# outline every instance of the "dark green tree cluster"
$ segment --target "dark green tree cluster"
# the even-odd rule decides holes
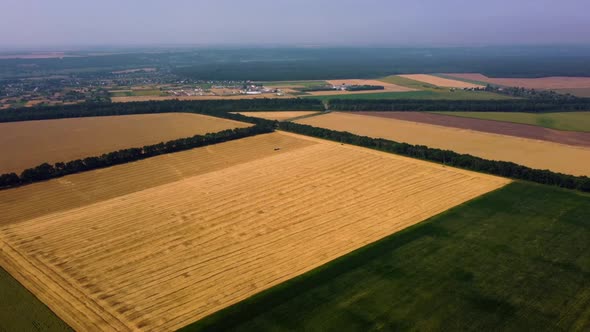
[[[381,90],[385,90],[384,86],[374,85],[347,85],[349,86],[345,86],[345,90],[348,91],[360,91]],[[311,86],[303,88],[297,89],[302,92],[327,91],[332,91],[336,88],[332,85],[320,85],[318,86]]]
[[[204,135],[196,135],[192,137],[178,139],[138,148],[130,148],[108,153],[95,157],[89,157],[66,162],[59,162],[53,165],[48,163],[44,163],[36,167],[28,169],[22,172],[20,176],[14,173],[0,175],[0,189],[8,188],[77,173],[135,161],[163,154],[181,151],[256,135],[272,132],[274,130],[269,126],[256,125],[251,127],[231,129]],[[271,121],[267,124],[272,125],[275,123]]]
[[[380,90],[384,90],[385,88],[384,86],[374,85],[351,85],[346,88],[347,91],[361,91]]]
[[[440,163],[451,166],[510,178],[530,181],[538,183],[583,191],[590,192],[590,178],[583,176],[575,176],[558,173],[547,170],[539,170],[509,162],[488,160],[465,154],[461,154],[448,150],[430,148],[426,146],[414,145],[356,135],[346,132],[342,132],[289,122],[279,122],[279,129],[291,132],[374,149],[406,156]]]
[[[580,98],[570,94],[561,94],[554,91],[548,90],[527,89],[522,87],[501,87],[488,84],[483,90],[489,92],[506,95],[514,97],[541,100],[552,100],[564,102],[574,101]]]
[[[485,112],[534,112],[538,113],[545,112],[590,111],[590,98],[576,98],[571,100],[549,99],[525,99],[503,100],[388,100],[334,99],[329,101],[330,109],[342,111],[462,111]]]

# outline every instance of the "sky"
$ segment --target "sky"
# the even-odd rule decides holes
[[[585,0],[368,0],[175,0],[0,0],[0,48],[21,47],[112,45],[128,46],[141,45],[220,45],[245,44],[268,45],[274,44],[295,45],[380,45],[398,46],[411,45],[430,46],[544,44],[590,44],[590,2]]]

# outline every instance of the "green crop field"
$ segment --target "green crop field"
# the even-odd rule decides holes
[[[185,331],[378,331],[404,330],[421,331],[439,330],[458,331],[590,331],[590,216],[590,196],[547,186],[516,182],[352,253],[186,327]]]
[[[427,83],[418,81],[395,75],[391,75],[393,76],[389,76],[379,79],[379,80],[383,82],[390,83],[415,89],[424,90],[432,90],[443,89],[437,86]]]
[[[321,99],[319,100],[342,99],[409,99],[432,100],[489,100],[510,99],[505,96],[482,91],[469,91],[457,90],[452,92],[448,90],[444,91],[437,91],[425,90],[423,91],[397,92],[369,93],[363,94],[347,94],[327,96],[307,96],[304,98]]]
[[[590,132],[590,111],[585,112],[570,112],[548,113],[534,113],[512,112],[437,112],[435,113],[462,117],[491,120],[518,123],[539,126],[553,129],[571,131]]]
[[[410,99],[433,100],[495,100],[514,99],[513,97],[482,91],[467,91],[459,89],[452,91],[448,88],[443,88],[398,76],[389,76],[378,80],[384,82],[391,83],[410,88],[419,90],[421,91],[401,92],[389,92],[377,93],[355,94],[347,94],[332,96],[311,96],[308,98],[322,99],[320,100],[341,99]]]
[[[0,331],[73,331],[48,308],[3,269],[0,266]]]
[[[419,90],[421,91],[401,92],[365,93],[359,94],[348,94],[325,96],[313,96],[309,94],[295,94],[306,98],[310,98],[323,100],[338,99],[410,99],[433,100],[492,100],[515,99],[512,97],[481,91],[466,91],[459,89],[451,91],[451,89],[438,87],[430,84],[420,82],[394,75],[379,79],[381,81],[395,84]],[[297,85],[308,87],[328,84],[324,81],[282,81],[280,82],[261,82],[266,86]]]

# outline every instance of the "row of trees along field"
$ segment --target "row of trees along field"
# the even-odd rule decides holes
[[[11,173],[0,175],[0,188],[4,189],[63,176],[135,161],[163,154],[181,151],[204,146],[271,132],[274,130],[268,126],[256,125],[252,127],[231,129],[204,135],[196,135],[192,137],[173,140],[153,145],[149,145],[139,148],[130,148],[104,154],[97,157],[91,157],[65,162],[59,162],[53,165],[48,163],[44,163],[36,167],[24,170],[21,174]],[[269,124],[274,125],[273,121]]]
[[[333,99],[329,101],[329,107],[332,110],[351,111],[463,111],[486,112],[533,112],[537,113],[546,112],[584,111],[590,110],[590,98],[556,99],[542,99],[536,98],[534,99],[494,100],[384,100],[378,99],[372,100],[350,99]]]
[[[525,180],[538,183],[583,191],[590,192],[590,178],[583,176],[576,176],[558,173],[547,170],[539,170],[509,162],[488,160],[470,155],[457,153],[452,151],[430,148],[426,146],[414,145],[356,135],[346,132],[342,132],[289,122],[279,122],[279,129],[296,133],[369,148],[414,158],[432,161],[455,167],[509,178]]]
[[[123,115],[178,112],[216,115],[214,114],[242,111],[269,111],[292,110],[302,110],[317,111],[324,110],[324,106],[321,101],[310,99],[265,99],[216,100],[182,101],[177,100],[119,103],[84,104],[31,108],[23,108],[0,111],[0,122],[7,122],[52,119],[99,116]]]
[[[361,91],[380,90],[384,90],[385,88],[384,86],[374,85],[354,85],[346,88],[346,91]]]
[[[319,110],[321,105],[320,101],[304,99],[258,99],[256,100],[225,100],[190,102],[179,101],[149,102],[122,104],[81,105],[59,109],[53,114],[53,108],[32,110],[24,109],[22,116],[11,110],[12,116],[3,118],[5,112],[0,112],[0,122],[25,120],[51,118],[81,117],[88,116],[176,112],[199,113],[246,122],[253,123],[254,127],[233,130],[186,139],[182,139],[143,148],[122,150],[94,158],[90,158],[57,165],[42,165],[24,172],[19,176],[15,174],[7,174],[0,176],[0,187],[11,187],[45,179],[145,158],[159,154],[173,152],[272,131],[277,128],[286,131],[379,150],[475,171],[506,177],[590,192],[590,178],[583,176],[576,176],[535,169],[509,162],[488,160],[456,152],[355,135],[347,132],[341,132],[288,122],[279,122],[230,113],[236,109],[254,111],[294,109]],[[392,101],[368,100],[366,105],[395,105],[394,109],[370,107],[365,110],[397,110],[401,111],[422,110],[432,104],[437,106],[429,110],[483,110],[475,106],[501,104],[505,107],[493,108],[504,110],[511,109],[515,102],[530,106],[528,100],[488,101],[477,102],[471,101],[425,101],[412,100]],[[340,100],[342,107],[349,100]],[[353,106],[360,101],[351,100]],[[444,109],[443,105],[449,106]]]
[[[0,112],[0,122],[7,122],[98,116],[124,115],[177,112],[196,113],[214,116],[231,112],[246,111],[265,111],[298,110],[320,111],[326,109],[321,100],[296,98],[290,99],[264,99],[221,100],[181,101],[177,100],[122,103],[102,103],[96,104],[90,103],[74,105],[13,109]],[[478,111],[482,112],[491,111],[514,112],[561,112],[590,110],[590,98],[576,98],[571,100],[553,99],[478,100],[390,100],[334,99],[329,101],[329,108],[333,110],[352,111]]]

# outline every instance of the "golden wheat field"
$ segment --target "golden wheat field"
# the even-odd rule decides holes
[[[379,239],[508,183],[506,179],[446,167],[362,148],[277,132],[159,157],[1,192],[0,202],[10,196],[14,202],[0,226],[1,265],[76,330],[174,330]],[[131,189],[124,185],[110,188],[110,184],[132,182]],[[36,213],[27,212],[32,204],[38,204]]]
[[[460,153],[469,154],[487,159],[508,161],[538,169],[548,169],[558,172],[576,175],[590,175],[590,148],[578,146],[573,146],[550,142],[448,127],[394,119],[347,113],[332,112],[328,114],[304,119],[295,122],[340,131],[346,131],[360,135],[389,139],[400,142],[450,150]]]
[[[272,111],[268,112],[231,112],[235,114],[240,114],[245,116],[261,118],[269,120],[275,120],[282,121],[298,117],[306,116],[315,114],[320,113],[317,111]]]
[[[0,123],[0,173],[15,172],[19,173],[23,170],[47,162],[51,163],[68,161],[102,154],[125,148],[140,147],[146,145],[155,144],[165,141],[234,128],[251,126],[245,123],[197,114],[179,113],[95,117],[4,123]]]
[[[420,74],[408,74],[404,75],[398,75],[398,76],[417,81],[434,85],[441,87],[458,88],[483,88],[486,86],[465,82],[463,81],[444,78],[432,75]]]

